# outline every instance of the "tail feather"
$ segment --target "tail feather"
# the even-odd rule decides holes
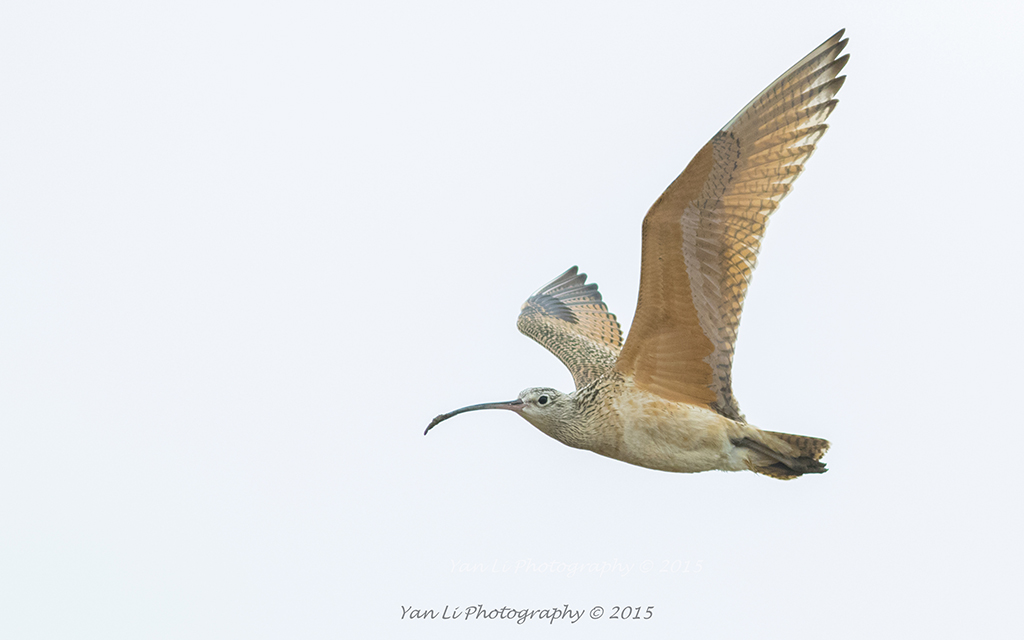
[[[801,457],[809,457],[816,461],[820,460],[830,447],[830,442],[824,439],[806,436],[767,431],[761,431],[775,439],[782,440],[798,451]]]
[[[825,464],[819,461],[827,451],[830,445],[827,440],[806,436],[766,431],[760,431],[760,441],[746,437],[734,444],[745,447],[758,454],[747,457],[747,466],[754,472],[780,479],[792,479],[808,473],[823,473],[827,471]]]

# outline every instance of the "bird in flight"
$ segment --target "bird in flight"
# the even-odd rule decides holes
[[[526,389],[513,401],[472,405],[435,417],[424,433],[455,414],[484,409],[513,410],[546,434],[567,445],[651,469],[676,472],[749,470],[782,480],[827,470],[821,459],[831,444],[825,439],[761,430],[747,422],[732,392],[731,370],[742,307],[770,215],[778,208],[826,130],[824,122],[834,109],[846,76],[838,76],[850,57],[841,53],[848,43],[842,29],[806,56],[752,100],[706,144],[652,206],[643,220],[640,288],[635,316],[625,344],[616,317],[608,311],[595,284],[586,284],[586,276],[573,267],[540,289],[524,303],[517,323],[519,330],[552,352],[571,372],[577,389],[570,394],[543,387]]]

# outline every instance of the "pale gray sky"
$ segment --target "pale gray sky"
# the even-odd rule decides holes
[[[145,638],[533,637],[792,637],[793,630],[832,637],[1013,637],[1022,565],[1020,370],[1021,117],[1021,3],[823,3],[803,1],[766,3],[342,2],[8,3],[0,12],[0,494],[0,635],[6,638]],[[589,274],[625,327],[632,316],[639,274],[640,224],[646,209],[708,139],[768,83],[842,26],[850,37],[848,79],[817,154],[772,222],[746,307],[734,374],[736,393],[749,420],[766,429],[828,437],[830,473],[785,483],[747,473],[678,475],[649,471],[560,445],[509,412],[465,414],[421,436],[433,415],[467,404],[513,398],[522,388],[544,384],[571,391],[571,377],[556,359],[514,329],[519,306],[529,293],[574,263]],[[606,609],[602,620],[556,621],[402,621],[402,608],[446,607]],[[615,606],[654,607],[650,620],[608,620]]]

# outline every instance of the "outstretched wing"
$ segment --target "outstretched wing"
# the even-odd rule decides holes
[[[622,332],[615,316],[608,311],[596,284],[585,284],[587,275],[578,273],[578,268],[574,266],[533,294],[523,305],[517,323],[518,329],[552,352],[571,372],[578,390],[612,368],[616,363],[622,342]]]
[[[833,98],[846,77],[836,77],[848,60],[848,56],[837,57],[847,44],[841,30],[794,66],[740,111],[695,157],[652,207],[644,219],[640,292],[634,321],[616,369],[633,377],[637,385],[670,400],[705,405],[732,419],[744,419],[731,389],[731,367],[742,307],[768,220],[790,189],[827,127],[823,123],[838,102]]]

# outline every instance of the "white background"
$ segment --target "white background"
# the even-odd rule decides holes
[[[646,636],[700,638],[1015,637],[1021,596],[1021,418],[1022,62],[1021,3],[625,2],[203,2],[7,3],[0,12],[0,632],[3,638],[240,638]],[[773,221],[746,307],[733,379],[742,408],[758,427],[830,438],[829,474],[782,482],[748,473],[677,475],[647,470],[561,446],[509,412],[463,415],[422,436],[432,416],[466,404],[511,399],[525,386],[573,387],[560,362],[514,329],[519,306],[529,293],[574,263],[592,277],[626,328],[636,302],[641,220],[646,209],[708,139],[763,87],[842,26],[850,37],[848,79],[818,152]],[[402,609],[476,606],[606,608],[603,620],[546,622],[402,620]],[[650,621],[609,620],[613,606],[654,606]]]

